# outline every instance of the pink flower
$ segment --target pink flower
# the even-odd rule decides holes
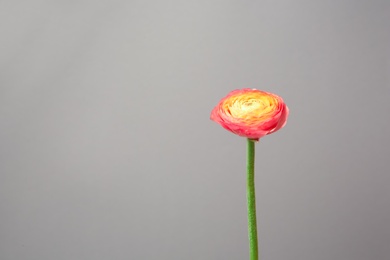
[[[263,136],[270,134],[282,128],[286,123],[289,112],[289,110],[282,98],[274,94],[259,90],[246,88],[247,89],[235,90],[231,92],[219,102],[217,106],[212,110],[210,118],[226,129],[240,136],[255,140],[259,140]]]

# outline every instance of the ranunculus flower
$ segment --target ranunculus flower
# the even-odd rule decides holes
[[[231,92],[219,102],[217,106],[212,110],[210,118],[226,129],[240,136],[246,137],[253,140],[258,140],[264,136],[272,133],[282,128],[286,123],[289,111],[289,110],[282,98],[274,94],[259,90],[246,88],[246,89],[235,90]]]

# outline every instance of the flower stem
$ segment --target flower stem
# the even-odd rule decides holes
[[[255,154],[255,141],[247,138],[247,196],[248,218],[248,230],[250,250],[250,260],[258,260],[258,245],[257,232],[256,213],[255,190],[254,174]]]

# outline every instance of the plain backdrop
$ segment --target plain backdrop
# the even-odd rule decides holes
[[[291,110],[286,128],[262,139],[256,146],[256,187],[260,254],[262,260],[389,260],[390,254],[390,0],[258,1],[153,1],[111,0],[91,1],[6,1],[0,3],[0,260],[153,260],[191,260],[248,259],[245,162],[246,140],[230,133],[209,119],[212,108],[231,90],[246,87],[265,90],[282,96]]]

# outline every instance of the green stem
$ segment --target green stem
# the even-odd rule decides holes
[[[255,190],[254,174],[255,154],[255,141],[247,138],[247,195],[248,217],[248,230],[250,249],[250,260],[258,260],[258,247],[257,232],[256,213]]]

